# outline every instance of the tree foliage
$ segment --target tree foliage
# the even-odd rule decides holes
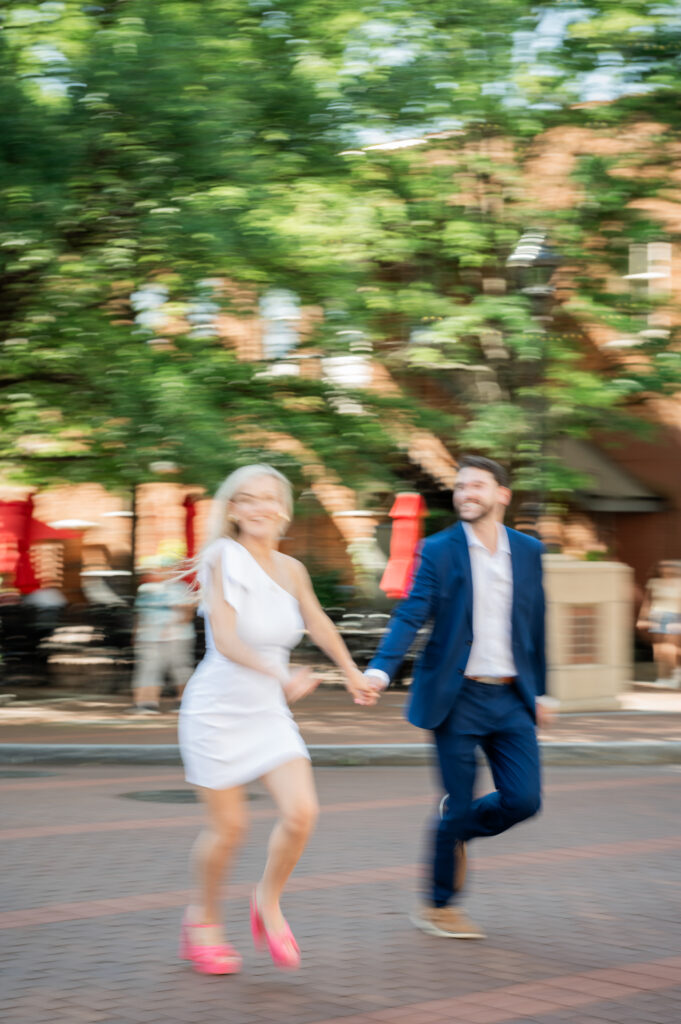
[[[643,338],[636,361],[584,360],[585,325],[595,323],[637,335],[655,304],[648,296],[612,286],[626,273],[628,244],[670,236],[648,204],[657,197],[673,200],[678,23],[659,6],[639,0],[623,6],[601,0],[549,24],[550,11],[516,0],[457,5],[436,0],[285,0],[274,9],[264,0],[104,0],[90,5],[22,1],[5,4],[0,42],[0,81],[5,102],[0,117],[0,310],[4,359],[0,375],[1,458],[36,481],[91,478],[115,487],[153,479],[159,465],[172,462],[185,480],[211,486],[233,465],[262,454],[248,447],[249,429],[293,436],[353,484],[387,478],[399,465],[392,434],[396,416],[429,425],[454,446],[468,445],[516,462],[524,486],[560,490],[572,481],[547,454],[555,437],[629,424],[624,412],[632,403],[679,387],[679,354],[674,331]],[[254,316],[257,296],[272,288],[294,290],[303,305],[322,312],[300,350],[328,355],[367,353],[387,363],[404,388],[396,399],[358,392],[349,415],[330,380],[263,374],[264,365],[238,359],[211,325],[218,315]],[[549,322],[510,277],[505,263],[525,230],[540,224],[570,270],[569,298]],[[576,203],[557,209],[527,180],[526,163],[549,131],[564,128],[614,140],[631,129],[630,146],[582,148],[572,166]],[[580,104],[600,73],[613,93],[609,103]],[[414,386],[421,379],[434,381],[443,397],[434,410]],[[139,308],[158,294],[170,333]],[[654,113],[660,126],[637,148],[634,127]],[[427,145],[384,149],[410,136]],[[488,282],[508,280],[505,294]]]

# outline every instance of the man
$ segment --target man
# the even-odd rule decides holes
[[[389,685],[420,626],[432,619],[432,633],[414,672],[407,717],[413,725],[433,732],[446,797],[434,830],[430,882],[425,904],[412,915],[413,924],[432,935],[462,938],[484,938],[484,934],[456,904],[465,876],[467,840],[497,834],[537,813],[540,807],[540,766],[535,724],[547,725],[550,718],[545,695],[544,597],[542,583],[542,545],[538,540],[504,527],[501,521],[511,496],[506,472],[498,463],[484,457],[468,456],[461,460],[452,500],[461,522],[425,540],[411,593],[398,608],[367,672],[377,687]],[[477,746],[484,749],[497,790],[479,799],[473,799]]]

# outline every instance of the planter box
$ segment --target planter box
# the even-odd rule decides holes
[[[548,693],[560,701],[560,709],[564,711],[598,711],[619,709],[618,695],[630,688],[633,677],[633,569],[619,562],[586,562],[559,555],[545,555],[544,560],[547,620]]]

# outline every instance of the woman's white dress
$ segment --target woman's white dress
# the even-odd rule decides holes
[[[179,718],[179,741],[187,782],[211,789],[223,789],[249,782],[285,762],[309,755],[286,702],[282,687],[277,680],[231,661],[217,651],[205,611],[206,653],[188,683],[183,696]],[[209,593],[215,561],[220,558],[224,598],[236,610],[238,635],[264,659],[282,667],[288,666],[290,651],[302,638],[303,624],[297,600],[269,576],[244,546],[229,538],[221,538],[206,550],[199,571],[199,578],[205,593]]]

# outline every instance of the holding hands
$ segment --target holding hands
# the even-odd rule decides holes
[[[346,687],[353,698],[354,703],[365,706],[372,706],[376,704],[378,700],[383,687],[377,679],[370,677],[363,673],[355,666],[346,672]]]
[[[345,671],[345,684],[355,703],[364,706],[372,706],[376,704],[384,687],[380,680],[366,675],[355,666]],[[295,669],[288,678],[280,680],[287,702],[291,705],[313,692],[319,684],[320,680],[311,667],[304,666]]]

